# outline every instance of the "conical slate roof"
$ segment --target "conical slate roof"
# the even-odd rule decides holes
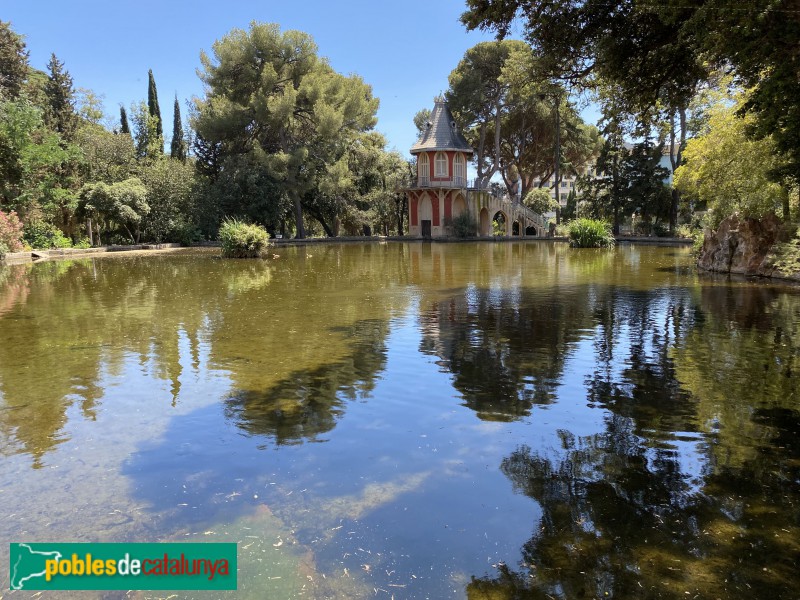
[[[473,150],[459,130],[445,100],[441,98],[437,98],[430,118],[416,143],[411,148],[410,152],[414,154],[424,151],[443,151],[452,150],[466,152],[472,154]]]

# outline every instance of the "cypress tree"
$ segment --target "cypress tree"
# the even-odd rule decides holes
[[[28,76],[28,53],[23,39],[11,29],[11,23],[0,20],[0,98],[5,97],[12,99],[18,97]]]
[[[77,115],[75,111],[73,81],[68,71],[64,70],[64,63],[58,60],[55,54],[51,54],[51,58],[48,64],[49,75],[44,90],[47,104],[45,112],[45,121],[48,126],[59,134],[67,141],[71,138],[77,126]]]
[[[120,108],[120,122],[121,126],[120,131],[121,134],[126,134],[130,135],[130,130],[128,121],[127,114],[125,107],[121,105]]]
[[[176,94],[174,104],[174,115],[173,132],[171,144],[171,157],[185,163],[186,157],[186,144],[183,138],[184,134],[181,120],[180,107]]]
[[[152,69],[148,71],[149,76],[148,97],[148,107],[150,116],[157,118],[156,133],[157,137],[163,139],[163,132],[161,115],[158,100],[157,91]]]

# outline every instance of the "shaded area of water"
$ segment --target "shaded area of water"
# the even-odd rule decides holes
[[[551,598],[796,598],[800,552],[800,413],[798,406],[800,294],[796,288],[696,276],[685,249],[623,246],[611,251],[572,250],[563,245],[533,242],[494,244],[387,244],[280,248],[274,261],[223,261],[210,252],[189,251],[150,257],[111,257],[0,268],[0,531],[6,541],[239,541],[240,597]]]

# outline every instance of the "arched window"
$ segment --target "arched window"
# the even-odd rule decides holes
[[[427,153],[423,153],[419,155],[418,162],[418,170],[419,182],[418,182],[420,186],[427,186],[429,181],[429,159]]]
[[[435,177],[448,177],[447,158],[445,153],[441,152],[437,152],[435,156]]]
[[[465,162],[463,154],[459,153],[455,155],[454,162],[454,172],[453,177],[455,185],[464,185],[465,181]]]

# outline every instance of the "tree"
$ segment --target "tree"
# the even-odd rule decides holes
[[[159,124],[158,117],[152,116],[144,102],[140,102],[131,106],[131,115],[134,127],[134,137],[137,157],[141,159],[148,159],[155,160],[163,155],[163,138],[158,134]]]
[[[426,128],[426,124],[430,121],[431,115],[431,110],[428,108],[423,108],[414,115],[413,121],[416,128],[420,136]]]
[[[250,181],[265,187],[264,194],[278,200],[288,198],[292,202],[297,237],[305,237],[303,209],[319,213],[317,203],[325,200],[317,194],[319,178],[341,159],[358,134],[373,127],[378,103],[368,86],[357,76],[346,77],[334,72],[327,61],[317,56],[317,47],[309,35],[295,31],[281,32],[278,25],[252,22],[249,31],[235,29],[213,45],[213,58],[203,52],[201,57],[203,69],[200,75],[207,88],[206,98],[197,100],[193,126],[206,148],[215,150],[220,179],[231,163],[257,170]]]
[[[163,122],[161,116],[158,100],[157,90],[152,70],[151,68],[148,72],[148,111],[151,118],[155,120],[155,137],[162,141],[162,143],[160,147],[163,154]]]
[[[84,158],[83,169],[83,181],[113,183],[130,177],[135,167],[136,157],[134,144],[130,135],[117,135],[109,131],[101,125],[93,123],[83,123],[76,132],[76,143],[81,149]]]
[[[190,215],[192,195],[194,185],[193,166],[177,160],[171,160],[163,157],[146,165],[140,169],[140,178],[147,191],[146,197],[150,210],[142,219],[142,229],[145,239],[151,239],[156,242],[161,242],[175,235],[184,217]]]
[[[565,222],[570,221],[576,218],[577,208],[577,195],[574,188],[570,190],[570,191],[567,197],[565,206],[562,212],[562,218]]]
[[[84,88],[78,88],[75,90],[76,108],[76,112],[80,119],[95,124],[100,124],[104,117],[103,96],[95,93],[90,89]]]
[[[450,87],[447,96],[457,120],[467,126],[466,137],[476,150],[475,159],[480,183],[485,185],[496,172],[501,174],[508,189],[517,189],[523,199],[536,180],[546,181],[554,173],[557,129],[560,135],[560,173],[569,172],[577,173],[599,150],[600,138],[596,128],[586,125],[570,102],[565,88],[550,82],[540,68],[540,62],[524,42],[507,40],[500,42],[483,42],[468,50],[464,58],[450,76]]]
[[[543,188],[534,188],[527,193],[523,201],[526,206],[538,214],[544,214],[550,212],[555,211],[558,205],[551,195],[549,191]]]
[[[72,172],[71,165],[79,160],[79,151],[72,144],[64,144],[58,135],[45,127],[40,109],[31,105],[27,100],[21,98],[13,101],[0,101],[0,205],[15,210],[24,217],[31,211],[47,207],[53,200],[53,190],[64,187],[62,177],[67,169]]]
[[[585,2],[526,0],[510,0],[502,3],[491,0],[468,0],[468,10],[461,19],[469,29],[481,28],[496,31],[501,38],[506,35],[518,17],[522,18],[525,38],[532,44],[537,55],[545,59],[553,73],[575,80],[591,75],[619,85],[627,112],[634,114],[659,106],[669,115],[687,106],[700,83],[709,77],[709,67],[730,65],[751,91],[748,101],[739,108],[739,116],[749,113],[755,116],[747,132],[757,138],[773,137],[776,148],[788,157],[780,172],[772,172],[773,180],[778,181],[788,177],[797,183],[800,179],[800,105],[795,101],[800,94],[800,63],[794,54],[785,50],[796,45],[800,23],[797,10],[790,1],[756,0],[745,5],[724,0],[702,0],[690,3],[673,0],[657,3],[634,0],[590,0]]]
[[[12,30],[11,23],[0,20],[0,98],[14,99],[19,96],[28,77],[28,54],[23,38]]]
[[[186,143],[184,139],[184,135],[179,103],[176,95],[174,104],[173,133],[171,143],[171,158],[184,162],[186,161]]]
[[[607,139],[596,163],[596,175],[581,179],[582,197],[592,216],[611,219],[613,234],[619,234],[622,217],[636,212],[647,228],[651,230],[653,218],[656,223],[665,218],[669,219],[670,192],[664,182],[669,172],[659,165],[663,147],[646,139],[632,146],[624,144],[620,133],[616,133]]]
[[[44,112],[45,122],[50,128],[61,136],[64,140],[71,141],[77,126],[77,116],[75,110],[73,82],[69,72],[65,70],[63,62],[59,61],[55,54],[52,54],[48,66],[49,76],[44,90],[47,104]]]
[[[725,93],[718,94],[716,103],[708,110],[709,116],[706,129],[703,133],[688,141],[684,153],[684,163],[675,173],[674,185],[690,198],[705,204],[713,216],[711,225],[715,225],[735,211],[747,216],[761,217],[770,212],[777,212],[783,207],[785,194],[780,185],[771,180],[771,174],[783,170],[786,159],[776,152],[776,142],[769,137],[754,140],[747,137],[747,131],[756,119],[756,115],[746,114],[742,119],[736,115],[750,100],[751,93],[739,90],[732,95]],[[789,218],[788,207],[784,211],[784,219]]]
[[[147,190],[143,183],[137,178],[132,178],[109,185],[102,182],[84,185],[80,193],[80,198],[77,209],[78,216],[82,218],[92,218],[98,225],[98,235],[100,223],[104,223],[107,230],[117,225],[122,227],[127,233],[133,243],[138,243],[142,219],[150,212],[150,207],[147,201]]]
[[[668,170],[660,165],[661,157],[663,153],[663,145],[653,143],[646,139],[641,142],[633,145],[631,152],[622,163],[622,174],[624,190],[624,197],[627,201],[630,208],[640,217],[646,233],[654,232],[654,225],[669,219],[671,211],[671,202],[672,198],[668,187],[665,182],[669,174]]]
[[[469,49],[448,78],[450,86],[446,96],[451,109],[460,126],[464,127],[467,139],[477,152],[474,157],[479,184],[484,187],[501,168],[501,123],[509,92],[509,84],[502,77],[503,66],[511,53],[527,51],[526,43],[519,41],[505,40],[497,42],[482,42]]]
[[[126,110],[124,106],[120,105],[120,133],[130,135],[131,133],[128,121]]]

